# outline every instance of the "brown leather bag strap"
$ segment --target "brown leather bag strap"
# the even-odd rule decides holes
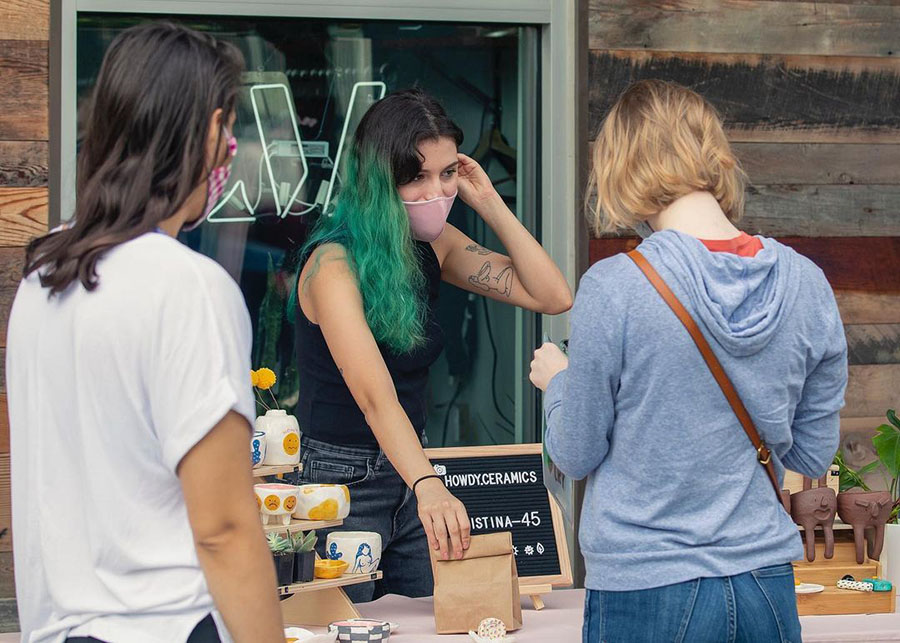
[[[641,253],[635,249],[628,254],[680,320],[696,344],[707,365],[757,452],[757,459],[766,471],[780,504],[782,503],[780,487],[769,450],[759,435],[757,430],[737,391],[694,320],[665,282]]]

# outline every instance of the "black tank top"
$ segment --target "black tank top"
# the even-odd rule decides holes
[[[309,322],[298,303],[296,313],[296,336],[297,366],[299,377],[299,400],[295,412],[303,434],[317,440],[340,445],[377,446],[377,441],[345,383],[332,357],[319,326]],[[415,248],[421,270],[426,279],[424,334],[425,341],[421,346],[408,353],[397,353],[379,343],[379,347],[396,389],[399,401],[415,429],[420,435],[424,432],[426,421],[428,370],[442,352],[444,342],[443,333],[435,317],[434,305],[439,291],[441,271],[437,257],[429,243],[415,242]]]

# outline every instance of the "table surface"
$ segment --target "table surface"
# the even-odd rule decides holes
[[[514,633],[517,643],[545,642],[564,643],[580,643],[584,596],[584,590],[561,590],[544,596],[546,608],[535,612],[528,597],[523,598],[523,628]],[[399,628],[390,638],[391,642],[404,643],[459,643],[472,641],[467,635],[435,635],[432,598],[412,599],[395,595],[389,595],[373,602],[357,606],[364,617],[395,622]],[[890,641],[900,641],[900,609],[898,613],[888,614],[837,616],[813,616],[801,617],[804,643],[850,643],[854,642],[879,643]],[[19,634],[0,634],[0,643],[19,643]],[[307,628],[316,631],[324,631],[317,628]]]

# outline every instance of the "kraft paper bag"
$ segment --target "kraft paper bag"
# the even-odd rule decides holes
[[[459,560],[441,560],[439,551],[430,550],[434,577],[434,605],[436,629],[438,634],[465,633],[476,630],[483,619],[492,617],[502,619],[508,631],[518,630],[522,625],[522,620],[519,587],[515,558],[513,554],[512,536],[509,532],[473,536],[469,548]]]

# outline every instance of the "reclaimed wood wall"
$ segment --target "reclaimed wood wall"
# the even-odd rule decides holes
[[[0,5],[0,632],[18,629],[14,596],[10,502],[9,432],[4,368],[7,324],[10,308],[22,273],[23,247],[31,238],[46,231],[48,219],[48,60],[49,0],[1,0]]]
[[[692,87],[710,100],[723,114],[731,139],[751,181],[743,227],[747,232],[779,238],[821,265],[836,291],[849,342],[850,379],[842,428],[854,461],[860,462],[873,454],[867,435],[883,422],[886,409],[900,407],[900,6],[892,0],[769,1],[754,0],[590,0],[589,121],[593,135],[618,94],[632,81],[659,77]],[[591,262],[635,245],[634,239],[592,239]]]

